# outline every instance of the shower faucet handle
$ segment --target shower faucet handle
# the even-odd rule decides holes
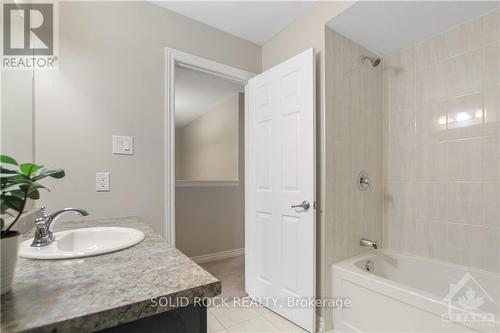
[[[363,171],[359,173],[358,188],[361,191],[371,190],[371,186],[369,177],[367,173]]]

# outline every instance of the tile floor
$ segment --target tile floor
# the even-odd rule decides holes
[[[208,309],[208,333],[238,333],[242,332],[253,333],[279,332],[286,333],[306,333],[306,331],[287,320],[264,307],[260,306],[247,307],[243,307],[236,305],[230,306],[213,306]]]
[[[208,333],[237,333],[242,332],[255,333],[278,332],[297,333],[306,331],[287,320],[264,307],[255,305],[248,307],[241,306],[241,302],[228,303],[230,304],[208,307]],[[244,256],[232,258],[200,264],[202,267],[216,277],[222,282],[222,297],[239,297],[246,296],[244,289]]]
[[[222,297],[241,297],[246,295],[244,288],[244,277],[245,273],[244,260],[244,255],[216,261],[213,261],[200,264],[203,268],[221,281],[222,285]]]

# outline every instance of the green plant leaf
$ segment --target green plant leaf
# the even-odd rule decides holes
[[[11,213],[11,208],[4,204],[4,200],[2,198],[0,201],[0,214],[3,216],[7,215],[11,217],[15,217],[15,215]]]
[[[20,167],[21,173],[26,176],[29,177],[35,173],[37,171],[42,168],[44,167],[31,163],[24,163],[20,165]]]
[[[0,178],[2,183],[6,182],[10,179],[12,179],[16,177],[17,176],[19,175],[15,174],[6,174],[0,173]]]
[[[0,173],[5,174],[18,174],[18,171],[14,170],[12,170],[5,168],[1,166],[0,167]]]
[[[20,177],[13,176],[11,177],[2,178],[0,184],[1,188],[4,189],[13,185],[32,185],[33,181],[29,179],[24,176]]]
[[[7,193],[12,192],[16,190],[21,190],[21,184],[12,184],[10,185],[5,187],[1,189],[0,190],[1,195],[3,195]]]
[[[0,203],[0,214],[2,215],[7,214],[7,210],[10,209],[5,205],[3,204],[4,200],[2,199]]]
[[[24,198],[20,198],[15,196],[5,196],[1,199],[3,199],[3,205],[7,206],[7,207],[16,211],[17,212],[19,212],[22,208],[24,204]]]
[[[6,164],[18,165],[17,161],[11,157],[6,155],[0,155],[0,162]]]
[[[42,169],[36,176],[32,177],[33,182],[34,181],[37,181],[44,178],[49,177],[55,178],[58,179],[62,178],[66,175],[65,174],[64,170],[60,169]]]
[[[12,190],[5,193],[2,193],[2,199],[4,199],[10,197],[24,198],[25,194],[26,194],[26,190],[24,189],[21,189],[17,190]]]
[[[29,199],[36,200],[40,199],[40,195],[38,190],[36,189],[29,191],[27,196]]]
[[[2,233],[8,231],[18,220],[25,206],[27,199],[38,200],[40,197],[40,189],[50,190],[36,181],[49,177],[57,179],[63,178],[65,174],[64,170],[48,168],[32,163],[24,163],[19,166],[19,170],[12,170],[0,165],[0,195],[1,214],[8,214],[14,217],[14,221],[8,226],[2,226]],[[14,159],[8,156],[1,155],[1,164],[11,164],[18,165]],[[11,212],[17,213],[13,216]]]
[[[39,183],[35,182],[32,182],[30,186],[30,190],[37,189],[45,189],[50,192],[50,190],[44,186]]]
[[[27,192],[30,199],[38,200],[39,198],[39,194],[38,197],[34,197],[37,195],[31,195],[31,193],[36,192],[37,194],[39,189],[44,189],[50,192],[50,190],[44,186],[38,183],[33,182],[28,188],[28,190]],[[24,189],[26,189],[26,188],[23,184]]]

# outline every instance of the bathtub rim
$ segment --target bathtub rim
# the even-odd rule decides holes
[[[392,255],[398,257],[404,257],[416,259],[435,263],[467,271],[473,273],[477,273],[489,276],[495,278],[500,278],[500,271],[499,273],[483,270],[478,268],[470,267],[449,262],[443,260],[407,253],[398,251],[391,249],[387,249],[383,248],[378,250],[369,250],[361,254],[343,260],[336,263],[332,264],[332,266],[343,267],[348,268],[350,264],[357,269],[361,271],[380,278],[385,279],[374,274],[360,269],[354,264],[358,261],[382,254]],[[412,288],[411,285],[407,287]],[[421,289],[413,288],[419,290]],[[403,284],[401,285],[408,286]]]
[[[388,249],[383,249],[379,250],[372,250],[336,263],[331,266],[332,272],[332,292],[335,293],[335,284],[341,285],[341,280],[345,280],[364,288],[368,288],[380,294],[417,307],[424,311],[440,316],[446,313],[450,306],[455,312],[467,313],[463,309],[452,304],[451,305],[444,301],[443,297],[424,290],[413,287],[409,285],[382,277],[357,267],[356,263],[378,255],[384,255],[407,258],[442,264],[472,273],[476,272],[482,274],[495,278],[500,278],[500,274],[451,263],[443,261],[416,255],[404,253]],[[500,311],[495,313],[494,329],[498,330],[500,327]],[[336,274],[337,270],[349,275],[349,279],[344,279],[342,275]],[[333,297],[345,297],[345,295],[335,295],[334,293]],[[462,325],[474,329],[479,329],[474,327]]]

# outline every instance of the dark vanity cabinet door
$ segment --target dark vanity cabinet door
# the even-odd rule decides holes
[[[204,307],[190,305],[148,317],[99,331],[101,333],[207,333],[207,309]]]

